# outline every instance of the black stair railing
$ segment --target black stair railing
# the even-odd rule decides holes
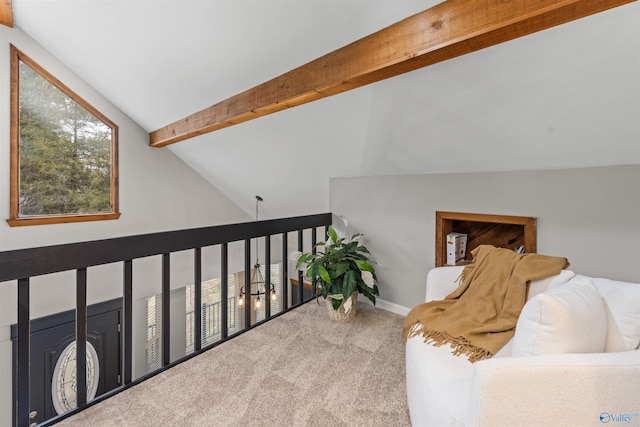
[[[268,295],[265,299],[265,319],[251,325],[250,303],[245,305],[245,326],[235,336],[304,303],[313,297],[303,298],[302,273],[298,273],[298,289],[297,302],[288,306],[288,232],[298,232],[298,250],[303,251],[303,230],[311,230],[312,245],[316,245],[316,228],[324,227],[324,236],[331,221],[331,213],[321,214],[140,235],[93,241],[0,252],[0,282],[17,281],[17,326],[13,424],[18,427],[30,426],[30,371],[29,367],[31,326],[30,311],[30,281],[32,277],[67,271],[76,271],[76,352],[77,404],[76,408],[45,421],[40,425],[51,425],[198,354],[228,339],[228,304],[221,304],[221,321],[220,340],[203,347],[201,334],[202,310],[194,310],[194,352],[171,363],[169,354],[170,332],[170,258],[172,253],[192,249],[194,253],[194,299],[196,307],[201,307],[201,248],[221,244],[221,300],[228,301],[230,297],[227,290],[228,262],[228,243],[245,241],[245,281],[249,281],[251,265],[251,239],[265,237],[265,257],[266,277],[270,277],[269,267],[271,263],[270,236],[282,235],[282,311],[272,315]],[[122,261],[123,281],[121,344],[122,348],[121,363],[122,381],[119,387],[87,402],[86,363],[87,321],[87,270],[92,267]],[[133,269],[135,259],[162,254],[162,368],[134,380],[132,376],[133,284]]]

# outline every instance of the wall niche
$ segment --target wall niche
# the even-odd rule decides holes
[[[524,253],[535,253],[537,249],[536,236],[536,218],[534,217],[450,212],[436,211],[436,232],[435,263],[436,267],[446,265],[446,238],[449,233],[456,232],[467,234],[467,242],[465,259],[456,263],[460,265],[470,262],[472,258],[471,251],[481,245],[490,245],[514,250],[524,245]]]

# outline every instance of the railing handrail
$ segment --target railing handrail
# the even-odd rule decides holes
[[[287,232],[323,225],[331,225],[331,213],[319,214],[277,219],[248,222],[190,229],[146,234],[33,248],[12,250],[0,252],[0,282],[107,264],[196,248]]]

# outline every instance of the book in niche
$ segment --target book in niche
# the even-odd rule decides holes
[[[447,252],[447,256],[446,263],[449,265],[456,265],[457,262],[465,259],[466,251],[467,239],[467,235],[463,233],[452,232],[447,235],[446,244]]]

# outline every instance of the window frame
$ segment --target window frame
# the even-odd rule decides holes
[[[110,220],[117,220],[120,216],[119,208],[118,147],[118,126],[81,97],[48,72],[33,60],[11,44],[11,73],[10,150],[10,216],[7,222],[11,227],[20,226]],[[19,204],[20,172],[19,168],[20,152],[20,112],[19,73],[20,62],[24,63],[72,100],[91,113],[111,129],[110,201],[111,212],[84,214],[66,214],[19,217]]]

